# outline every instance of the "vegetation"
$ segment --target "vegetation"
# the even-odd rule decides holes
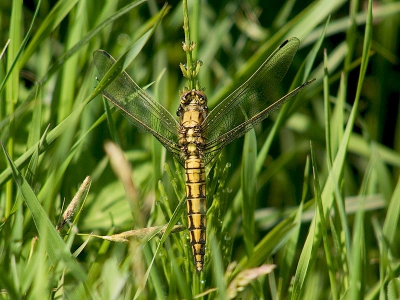
[[[183,76],[179,65],[187,60],[181,44],[185,40],[182,3],[176,0],[166,4],[155,1],[110,1],[45,0],[29,1],[15,0],[0,2],[1,47],[0,62],[0,138],[3,148],[0,158],[0,298],[5,299],[39,299],[58,298],[83,299],[253,299],[396,299],[400,297],[399,231],[400,197],[399,169],[400,165],[399,83],[398,60],[400,2],[329,1],[210,1],[189,1],[190,40],[197,42],[190,59],[202,63],[197,79],[207,95],[211,109],[252,74],[276,47],[289,37],[298,37],[302,43],[289,71],[277,92],[276,99],[312,77],[317,79],[277,112],[245,136],[226,147],[208,173],[207,253],[204,273],[195,273],[186,224],[183,170],[151,135],[138,131],[99,95],[104,84],[97,81],[91,54],[100,47],[120,59],[115,69],[125,69],[134,80],[172,113],[178,106],[180,89],[197,84]]]

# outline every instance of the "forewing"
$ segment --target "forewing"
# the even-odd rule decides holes
[[[297,38],[292,38],[282,43],[280,47],[272,53],[253,75],[244,83],[212,110],[203,123],[203,129],[205,142],[204,155],[204,160],[206,164],[225,146],[251,129],[255,125],[267,117],[274,110],[280,107],[292,96],[308,83],[307,83],[285,96],[278,100],[273,99],[276,89],[287,72],[300,43]]]
[[[167,148],[182,165],[183,163],[178,144],[178,123],[175,119],[162,105],[155,101],[132,80],[126,72],[123,72],[103,90],[102,94],[111,102],[120,109],[121,113],[132,123],[140,129],[150,132]],[[99,76],[100,80],[116,61],[110,54],[102,50],[96,50],[93,54],[95,64],[98,70]]]
[[[270,113],[279,108],[285,103],[293,96],[306,86],[315,80],[315,78],[304,83],[272,104],[256,115],[252,118],[244,122],[238,126],[216,138],[206,143],[203,156],[205,164],[209,163],[224,147],[230,143],[235,139],[241,136],[254,127],[258,123],[265,119]]]

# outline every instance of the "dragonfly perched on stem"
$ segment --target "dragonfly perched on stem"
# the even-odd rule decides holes
[[[188,224],[196,271],[203,271],[206,239],[206,183],[205,166],[210,163],[223,148],[235,139],[240,137],[279,108],[293,96],[315,79],[309,80],[279,99],[273,99],[274,92],[285,75],[298,49],[300,41],[294,37],[283,42],[266,60],[253,75],[208,113],[207,98],[203,91],[196,89],[183,92],[180,98],[180,104],[177,111],[178,120],[160,104],[154,100],[133,81],[126,72],[122,73],[102,91],[103,96],[115,105],[128,120],[138,127],[153,134],[185,169]],[[97,49],[94,53],[94,61],[101,79],[116,61],[107,52]]]

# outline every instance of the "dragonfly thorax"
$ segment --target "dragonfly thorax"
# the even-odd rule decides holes
[[[206,96],[202,91],[192,90],[182,94],[180,101],[180,105],[177,113],[180,118],[179,143],[183,157],[186,159],[190,157],[200,157],[202,154],[202,150],[204,147],[204,140],[202,134],[202,129],[201,125],[206,117],[207,111],[207,100]]]

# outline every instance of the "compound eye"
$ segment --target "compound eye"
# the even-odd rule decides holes
[[[180,99],[180,103],[182,104],[186,104],[188,101],[187,97],[190,92],[186,92],[183,94],[182,95]]]
[[[206,95],[202,92],[200,91],[196,91],[196,92],[198,99],[199,103],[202,105],[204,105],[206,103],[207,99]]]
[[[176,114],[179,118],[180,117],[182,113],[182,109],[183,110],[181,106],[179,106],[176,112]]]
[[[198,92],[200,97],[202,100],[203,101],[207,101],[207,97],[206,97],[205,93],[201,92]]]

